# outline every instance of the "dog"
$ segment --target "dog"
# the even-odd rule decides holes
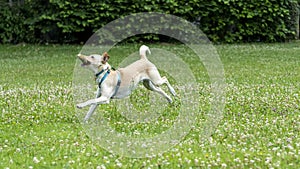
[[[149,47],[142,45],[139,50],[140,59],[123,68],[120,68],[114,71],[108,63],[110,57],[107,52],[106,52],[101,55],[95,54],[87,56],[82,54],[78,54],[78,57],[82,62],[81,66],[88,68],[94,73],[98,87],[96,94],[96,98],[87,101],[79,104],[77,104],[77,108],[82,108],[90,105],[89,111],[87,113],[84,119],[85,122],[90,118],[95,110],[99,104],[108,104],[110,101],[110,99],[120,99],[128,97],[141,81],[147,89],[160,94],[170,103],[172,103],[172,98],[164,92],[160,86],[166,84],[170,92],[174,96],[176,96],[176,93],[174,89],[171,85],[166,77],[161,77],[159,72],[156,66],[147,59],[146,55],[147,51],[150,55],[151,53]]]

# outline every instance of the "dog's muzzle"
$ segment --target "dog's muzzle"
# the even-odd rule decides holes
[[[84,55],[80,54],[77,55],[79,59],[80,59],[82,63],[81,66],[85,66],[90,64],[91,63],[87,60],[86,59]]]

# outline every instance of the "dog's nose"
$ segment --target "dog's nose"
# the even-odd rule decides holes
[[[84,55],[80,54],[79,54],[76,56],[80,59],[84,59]]]

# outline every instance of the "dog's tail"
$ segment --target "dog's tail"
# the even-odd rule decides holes
[[[147,59],[146,54],[148,50],[149,55],[150,54],[151,54],[150,50],[148,46],[142,45],[139,50],[140,55],[142,59]]]

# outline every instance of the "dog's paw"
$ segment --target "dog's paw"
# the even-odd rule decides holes
[[[81,104],[77,104],[76,107],[80,109],[84,107],[83,103],[79,103]]]
[[[172,88],[170,88],[170,92],[171,92],[173,96],[176,96],[176,93],[174,89]]]
[[[168,97],[167,100],[171,105],[173,101],[172,99]]]

